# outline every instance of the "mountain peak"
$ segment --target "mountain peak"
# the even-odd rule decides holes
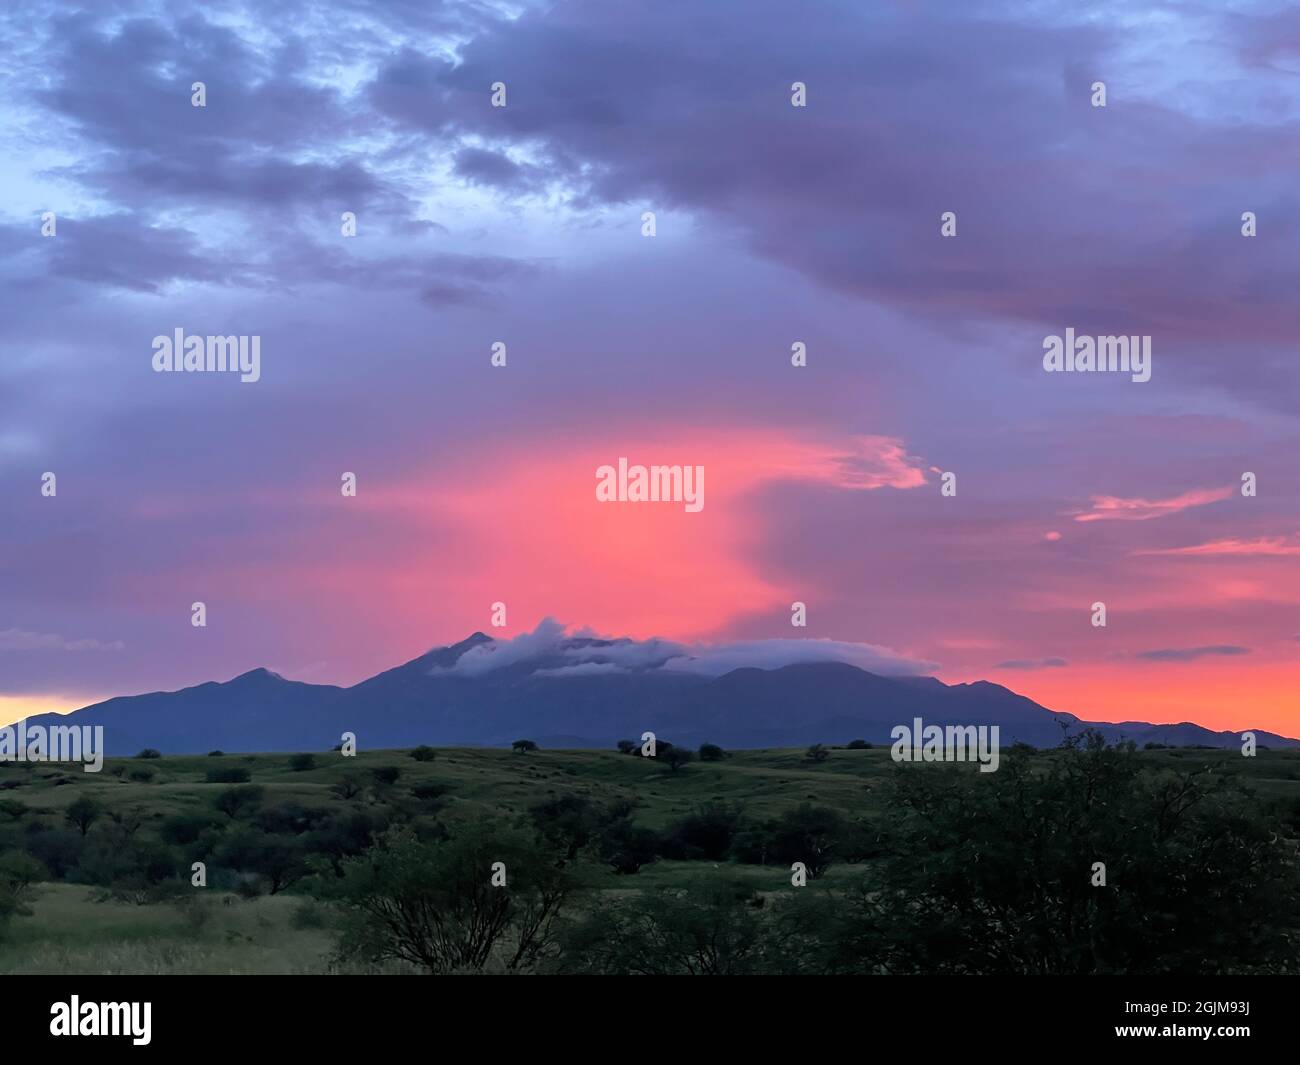
[[[233,678],[227,683],[235,683],[253,681],[259,681],[268,679],[279,680],[284,680],[282,676],[264,667],[257,667]]]

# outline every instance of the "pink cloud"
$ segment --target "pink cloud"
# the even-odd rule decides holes
[[[1150,500],[1142,498],[1127,498],[1111,496],[1092,496],[1092,510],[1078,514],[1073,519],[1079,522],[1106,520],[1148,520],[1182,512],[1188,509],[1224,500],[1232,494],[1232,488],[1225,487],[1214,489],[1197,489],[1163,500]]]

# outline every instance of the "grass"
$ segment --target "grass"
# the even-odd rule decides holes
[[[318,755],[315,769],[293,771],[289,754],[174,756],[148,760],[109,759],[101,773],[89,774],[59,766],[0,766],[0,782],[18,780],[19,786],[0,790],[0,800],[15,799],[29,807],[25,816],[55,823],[75,797],[90,794],[112,814],[137,816],[148,833],[164,818],[188,810],[211,811],[213,797],[233,785],[206,783],[206,773],[215,766],[248,768],[252,784],[264,787],[266,805],[292,799],[307,806],[337,809],[366,804],[369,796],[341,800],[330,789],[348,774],[370,783],[372,768],[397,765],[402,773],[391,792],[409,797],[412,786],[435,783],[447,789],[442,817],[485,811],[504,816],[522,815],[536,802],[570,793],[637,802],[637,822],[659,829],[703,802],[740,802],[751,817],[764,818],[805,801],[837,808],[853,819],[879,817],[881,786],[894,769],[888,748],[832,751],[828,760],[816,765],[795,749],[741,751],[718,763],[692,762],[676,773],[650,760],[609,751],[540,751],[524,754],[504,750],[442,748],[433,762],[418,762],[403,751],[362,752],[352,759],[333,753]],[[98,889],[70,883],[42,884],[33,915],[11,921],[0,944],[0,973],[306,974],[331,972],[332,930],[319,920],[306,925],[298,913],[303,907],[323,911],[312,899],[290,893],[248,900],[211,890],[183,905],[102,901]],[[1261,798],[1300,797],[1300,751],[1262,751],[1251,760],[1236,752],[1185,749],[1144,752],[1141,757],[1153,767],[1189,769],[1204,765],[1241,777],[1257,789]],[[591,889],[611,896],[683,884],[688,879],[724,875],[749,882],[758,892],[788,888],[789,870],[771,866],[659,861],[628,877],[592,865],[583,872]],[[854,868],[841,865],[810,887],[818,891],[856,876]],[[132,781],[129,773],[144,765],[155,771],[151,781]]]

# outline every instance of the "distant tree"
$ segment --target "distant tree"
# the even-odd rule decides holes
[[[534,741],[527,739],[518,739],[512,745],[512,749],[518,753],[525,753],[538,750],[538,746]]]
[[[610,866],[619,874],[636,874],[642,866],[653,862],[656,858],[660,842],[656,833],[652,829],[634,824],[627,815],[616,818],[602,827],[599,842],[600,861]]]
[[[289,762],[289,766],[292,771],[299,772],[313,770],[316,766],[315,756],[310,753],[299,753],[290,757]]]
[[[727,857],[743,821],[743,808],[718,801],[700,806],[673,823],[664,833],[660,852],[665,857],[686,860],[722,861]]]
[[[627,739],[618,740],[617,747],[618,751],[623,754],[632,754],[639,750],[638,746],[634,741]]]
[[[94,799],[88,796],[80,796],[71,803],[65,812],[65,820],[79,829],[82,836],[86,836],[91,825],[100,817],[103,812],[101,805]]]
[[[340,778],[331,788],[332,793],[337,797],[346,801],[357,797],[364,790],[360,781],[354,775],[348,774]]]
[[[667,764],[671,772],[675,774],[692,759],[693,753],[687,749],[678,747],[668,746],[667,751],[663,749],[664,745],[660,744],[656,756]]]
[[[817,763],[825,762],[829,757],[829,751],[820,743],[815,743],[808,748],[805,754],[805,759]]]
[[[230,788],[218,794],[214,800],[214,806],[232,820],[254,809],[261,804],[264,793],[263,787],[253,785],[244,785]]]
[[[218,750],[213,750],[208,753],[208,757],[220,757],[224,756],[225,752]]]
[[[0,855],[0,934],[13,916],[29,916],[32,912],[28,904],[34,896],[34,887],[47,873],[39,861],[23,851],[10,851]]]
[[[727,757],[727,752],[718,745],[706,742],[699,747],[698,754],[700,760],[706,762],[717,762],[722,760]]]
[[[872,749],[872,744],[864,739],[853,739],[846,745],[848,749],[853,750],[868,749]]]
[[[151,748],[145,748],[134,756],[139,759],[157,759],[162,757],[161,751]]]
[[[787,865],[797,861],[804,863],[810,877],[819,880],[836,859],[842,857],[849,826],[841,813],[834,808],[804,803],[778,816],[769,826],[767,854],[775,862]]]
[[[371,772],[376,784],[386,787],[390,787],[395,784],[401,775],[401,770],[399,766],[386,765],[372,768]]]
[[[431,746],[425,745],[421,745],[416,747],[410,752],[410,756],[417,761],[422,762],[431,762],[435,760],[437,756],[437,750]]]

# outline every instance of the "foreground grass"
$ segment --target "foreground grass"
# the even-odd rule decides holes
[[[509,817],[525,813],[536,803],[570,793],[636,802],[638,823],[660,829],[704,802],[741,803],[752,817],[768,817],[805,801],[838,808],[852,819],[878,817],[881,786],[893,768],[887,747],[860,751],[835,749],[824,763],[809,762],[801,749],[743,751],[716,763],[693,762],[676,773],[646,759],[604,751],[540,751],[524,754],[498,750],[443,748],[433,762],[417,762],[404,751],[361,752],[355,759],[320,753],[315,769],[293,771],[289,753],[109,760],[99,775],[45,766],[0,768],[1,798],[21,801],[28,816],[54,823],[77,797],[90,794],[112,815],[137,817],[147,830],[172,814],[212,807],[213,798],[231,785],[206,783],[206,773],[215,767],[248,769],[252,783],[264,787],[267,804],[292,800],[309,806],[343,809],[376,801],[370,794],[343,800],[331,789],[346,776],[370,778],[372,769],[395,765],[402,771],[392,793],[406,796],[418,784],[439,784],[447,789],[439,816],[487,812]],[[334,938],[327,909],[303,894],[286,893],[246,900],[215,890],[199,890],[182,904],[135,905],[106,899],[98,889],[71,883],[42,884],[32,915],[11,921],[0,944],[0,974],[79,973],[126,974],[307,974],[339,971],[330,960]],[[585,868],[585,907],[599,906],[603,899],[721,876],[743,880],[762,893],[789,890],[789,870],[771,866],[659,861],[628,877],[594,865]],[[1205,766],[1246,779],[1264,799],[1300,796],[1300,752],[1263,752],[1249,760],[1234,751],[1170,750],[1142,754],[1154,769]],[[809,885],[819,891],[857,875],[852,867],[833,867],[825,880]],[[149,780],[130,779],[142,766],[153,772]],[[410,971],[394,964],[384,972]]]

